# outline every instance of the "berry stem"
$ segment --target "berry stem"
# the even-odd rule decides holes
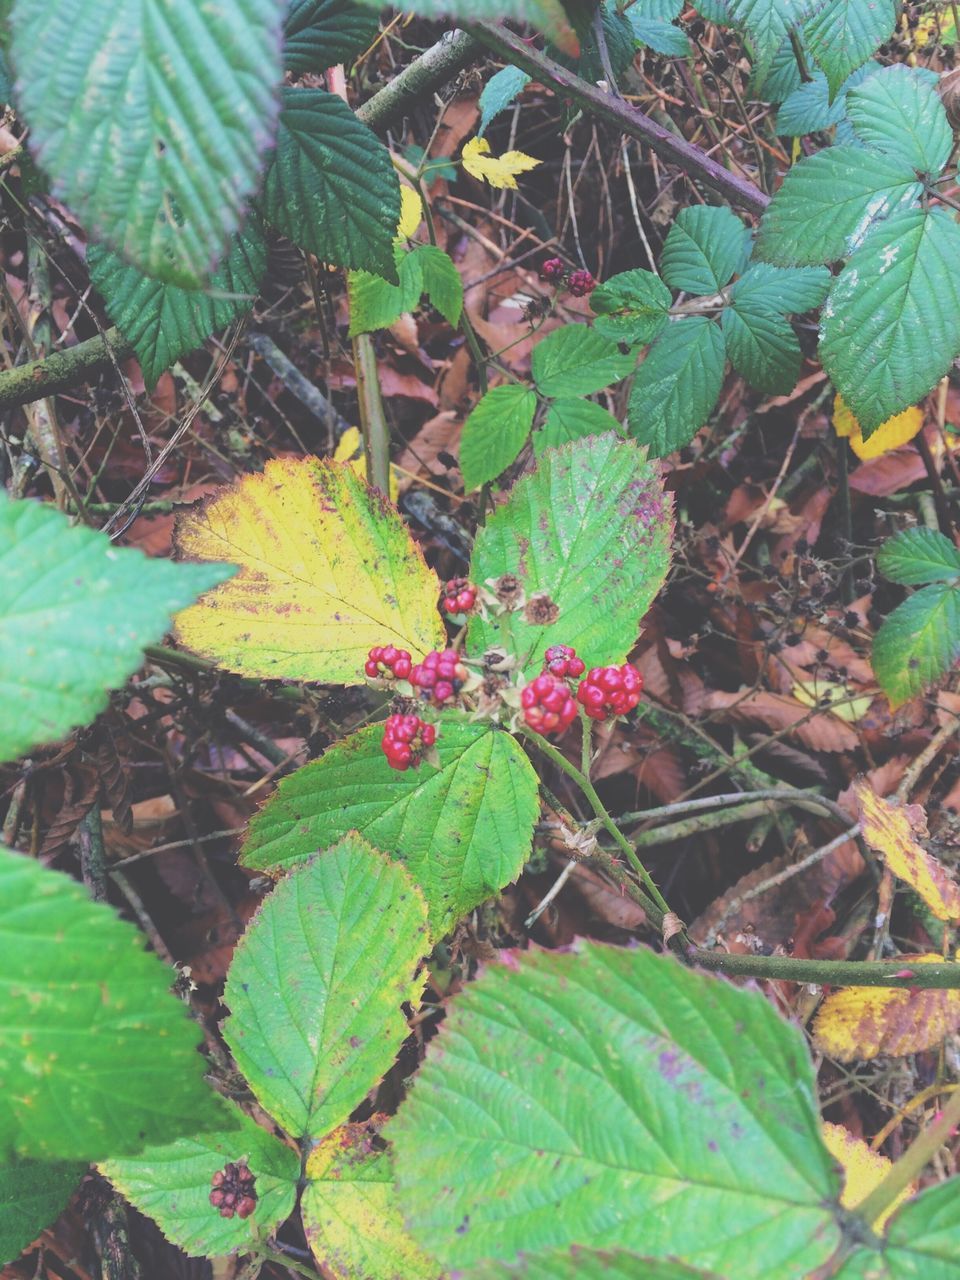
[[[592,728],[591,723],[582,706],[578,708],[581,727],[581,770],[585,777],[589,778],[592,762]]]
[[[518,727],[520,733],[530,741],[558,767],[574,781],[588,801],[601,824],[614,840],[645,887],[659,910],[665,915],[670,913],[670,908],[653,879],[639,858],[633,846],[620,831],[614,822],[585,772],[578,768],[540,734],[532,731],[522,724]],[[671,942],[679,949],[686,949],[689,943],[684,934],[678,934]]]

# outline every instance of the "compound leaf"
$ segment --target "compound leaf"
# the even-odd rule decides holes
[[[953,1177],[925,1189],[905,1204],[893,1218],[881,1250],[863,1249],[852,1255],[836,1274],[836,1280],[960,1280],[960,1208],[958,1202],[959,1179]]]
[[[760,262],[752,265],[730,290],[731,303],[743,307],[763,307],[783,315],[800,314],[821,305],[829,291],[832,281],[830,271],[824,267],[779,268],[767,263]]]
[[[621,425],[605,408],[591,401],[578,398],[565,398],[554,401],[549,407],[542,428],[534,433],[532,443],[537,458],[546,448],[555,447],[589,436],[612,432],[622,434]]]
[[[537,406],[536,394],[523,384],[509,383],[491,389],[480,399],[464,423],[460,452],[460,464],[467,493],[493,480],[514,461],[529,436]]]
[[[538,806],[536,776],[523,751],[508,733],[450,715],[441,718],[436,746],[438,765],[424,761],[418,769],[400,773],[390,769],[380,747],[381,727],[374,725],[358,731],[282,781],[276,793],[252,820],[242,854],[243,865],[260,869],[295,864],[354,829],[405,863],[428,902],[431,937],[438,938],[466,913],[516,879],[529,856]]]
[[[781,104],[777,114],[775,128],[778,135],[796,137],[828,129],[840,123],[846,116],[846,96],[841,93],[831,99],[827,78],[823,71],[815,71],[811,79],[800,84]]]
[[[11,760],[35,746],[56,740],[78,725],[88,722],[107,705],[107,690],[120,687],[142,662],[142,648],[161,639],[170,626],[171,616],[232,573],[228,565],[184,566],[144,556],[138,549],[116,549],[105,535],[86,527],[74,526],[53,506],[34,501],[12,501],[0,495],[0,687],[4,692],[5,712],[0,723],[0,760]]]
[[[759,258],[781,266],[828,263],[854,252],[874,223],[917,200],[922,189],[911,166],[898,158],[851,145],[831,147],[799,161],[788,172],[761,220],[756,252]]]
[[[551,397],[589,395],[621,380],[632,371],[636,358],[635,354],[621,352],[615,342],[584,325],[571,324],[553,331],[534,348],[532,359],[532,377],[541,395]]]
[[[373,43],[379,31],[378,13],[350,0],[292,0],[284,27],[284,61],[287,69],[297,72],[318,72],[336,64],[347,61]]]
[[[526,597],[526,606],[508,616],[471,617],[467,651],[480,653],[499,643],[517,655],[529,679],[541,671],[544,648],[555,643],[573,644],[588,666],[622,662],[636,641],[639,623],[663,583],[669,564],[673,524],[671,504],[658,473],[633,442],[608,434],[586,438],[543,453],[534,472],[522,478],[477,534],[470,569],[471,580],[483,585],[508,574],[516,577]]]
[[[756,80],[762,82],[792,28],[818,6],[818,0],[723,0],[723,6],[726,12],[726,20],[743,30],[750,40],[754,49],[754,76]]]
[[[365,269],[396,280],[393,246],[400,214],[399,182],[386,148],[337,95],[314,89],[284,88],[275,152],[265,177],[261,203],[268,221],[301,248],[336,266]]]
[[[822,314],[820,354],[825,370],[859,422],[865,441],[879,425],[922,398],[949,368],[960,347],[960,228],[945,210],[903,211],[874,229],[835,280]]]
[[[392,643],[419,657],[442,643],[445,633],[436,607],[438,584],[394,507],[378,491],[367,486],[347,464],[307,457],[269,460],[262,474],[247,474],[236,484],[221,490],[178,520],[175,538],[181,555],[203,560],[226,555],[241,568],[237,577],[177,616],[175,632],[185,645],[228,669],[260,678],[285,678],[347,684],[363,683],[363,661],[372,645]]]
[[[684,317],[671,323],[650,348],[634,379],[628,410],[629,433],[648,448],[653,457],[662,457],[690,442],[709,416],[721,389],[726,357],[724,335],[719,326],[704,316]]]
[[[726,285],[740,266],[749,250],[750,233],[744,223],[730,210],[722,206],[694,205],[682,209],[670,229],[661,256],[660,265],[664,280],[673,288],[697,295],[713,294]]]
[[[233,237],[228,255],[215,270],[204,289],[188,290],[141,273],[109,250],[94,244],[88,247],[87,260],[91,281],[103,298],[110,317],[134,347],[148,392],[153,390],[161,374],[183,356],[201,346],[207,338],[250,310],[266,269],[267,253],[262,231],[255,222],[248,222],[243,230]]]
[[[876,563],[880,572],[895,582],[907,585],[918,585],[938,581],[956,582],[960,576],[960,551],[952,541],[939,532],[925,528],[916,528],[903,531],[884,543],[877,555]]]
[[[803,34],[813,57],[826,74],[832,96],[838,93],[848,76],[871,57],[877,48],[888,39],[895,29],[898,10],[897,0],[833,0],[825,4],[804,25]]]
[[[740,301],[724,309],[722,317],[722,327],[728,357],[739,373],[754,387],[769,394],[787,394],[796,384],[802,360],[799,343],[790,323],[770,307]]]
[[[595,288],[590,296],[590,304],[596,316],[593,325],[595,332],[612,341],[639,345],[652,342],[667,325],[672,295],[661,279],[652,272],[641,269],[635,269],[613,276]]]
[[[99,1166],[102,1173],[131,1204],[156,1222],[165,1236],[185,1252],[197,1256],[218,1256],[249,1249],[291,1214],[295,1202],[300,1163],[296,1153],[230,1103],[218,1102],[219,1127],[207,1134],[190,1134],[175,1141],[149,1147],[137,1156],[109,1159]],[[256,1209],[248,1218],[222,1218],[209,1200],[213,1175],[228,1163],[243,1160],[255,1179]]]
[[[650,952],[577,941],[569,953],[526,952],[489,968],[455,1000],[398,1115],[389,1125],[401,1204],[413,1236],[449,1269],[567,1247],[622,1248],[731,1275],[742,1269],[744,1241],[750,1240],[749,1270],[752,1275],[804,1275],[826,1261],[840,1240],[831,1205],[839,1183],[820,1136],[814,1079],[803,1037],[779,1018],[761,993],[741,990]],[[623,1205],[656,1205],[655,1212],[623,1211]],[[459,1177],[469,1156],[470,1179]]]
[[[945,675],[960,654],[960,590],[950,582],[940,582],[920,589],[901,604],[883,622],[873,641],[872,663],[877,680],[894,708],[918,694]]]
[[[61,1161],[98,1159],[117,1152],[132,1152],[163,1137],[208,1128],[216,1115],[215,1096],[203,1080],[204,1060],[197,1051],[202,1038],[181,1002],[168,992],[174,973],[143,948],[143,935],[104,904],[93,902],[80,884],[28,857],[0,848],[0,1077],[0,1151]]]
[[[0,1265],[11,1262],[58,1218],[87,1168],[84,1164],[20,1159],[13,1155],[0,1166]]]
[[[417,965],[427,949],[427,907],[409,872],[353,833],[285,877],[267,898],[236,948],[223,994],[230,1014],[223,1025],[224,1036],[238,1065],[262,1107],[296,1138],[318,1138],[345,1120],[391,1065],[409,1030],[400,1005],[418,1000]]]
[[[894,65],[879,70],[847,95],[847,113],[856,134],[866,145],[902,161],[917,171],[937,176],[946,164],[954,145],[953,135],[940,94],[923,73],[904,65]]]
[[[246,204],[258,185],[262,157],[273,140],[278,110],[276,89],[281,77],[281,27],[286,6],[282,0],[237,0],[229,6],[179,3],[175,0],[50,0],[46,3],[18,0],[11,21],[18,102],[30,127],[29,142],[39,165],[53,177],[53,193],[72,207],[90,233],[144,273],[189,288],[202,284],[243,220]]]

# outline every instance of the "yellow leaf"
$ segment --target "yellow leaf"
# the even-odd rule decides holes
[[[464,145],[461,155],[463,165],[467,172],[479,180],[485,180],[493,187],[517,189],[515,175],[534,168],[542,162],[519,151],[510,151],[499,157],[490,156],[490,141],[475,136]]]
[[[418,658],[442,644],[445,633],[437,608],[438,583],[394,508],[347,467],[329,460],[305,458],[271,460],[262,474],[252,474],[215,494],[177,521],[176,548],[185,559],[231,561],[241,567],[227,590],[215,589],[175,618],[176,637],[187,647],[232,671],[259,678],[281,678],[343,684],[362,684],[364,659],[372,645],[393,643]]]
[[[814,1044],[820,1050],[840,1062],[871,1059],[881,1054],[903,1056],[936,1046],[960,1027],[960,991],[911,988],[848,987],[828,994],[819,1007],[814,1026]],[[936,954],[902,956],[905,971],[923,963],[942,962],[943,957]]]
[[[864,1200],[883,1180],[892,1167],[892,1161],[870,1148],[868,1144],[851,1133],[844,1126],[823,1121],[821,1126],[823,1139],[829,1153],[842,1167],[844,1174],[844,1184],[840,1202],[844,1208],[853,1209]],[[871,1225],[879,1234],[896,1209],[915,1192],[915,1184],[909,1184],[883,1213]]]
[[[923,426],[923,412],[919,407],[913,406],[896,415],[880,425],[866,442],[863,438],[859,423],[838,393],[834,399],[833,424],[837,436],[849,439],[850,446],[859,459],[866,461],[910,442]]]
[[[360,430],[355,427],[350,427],[342,435],[334,453],[334,461],[348,464],[361,481],[366,481],[366,463],[362,453],[362,438]],[[391,465],[389,478],[390,500],[396,504],[399,494],[399,474],[396,468]]]
[[[401,212],[397,230],[397,238],[408,239],[414,235],[418,228],[423,217],[423,206],[419,193],[402,183],[400,187],[401,199]]]
[[[866,695],[857,697],[851,696],[853,692],[847,685],[826,681],[813,679],[795,682],[791,694],[796,700],[809,707],[819,707],[825,698],[830,704],[823,709],[847,723],[854,723],[863,718],[869,709],[872,702],[872,696]]]
[[[953,922],[960,921],[960,889],[950,878],[945,867],[916,841],[910,819],[917,806],[897,807],[876,795],[867,783],[859,782],[855,788],[864,840],[883,856],[890,871],[913,888],[938,920]],[[925,831],[925,820],[920,809],[918,815],[922,823],[921,830]]]

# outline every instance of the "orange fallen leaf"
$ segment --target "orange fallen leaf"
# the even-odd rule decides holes
[[[913,406],[883,422],[871,435],[868,440],[864,441],[859,422],[838,393],[834,400],[833,423],[837,436],[849,439],[850,446],[859,459],[864,461],[876,458],[907,443],[917,435],[923,425],[924,417],[923,412],[919,407]]]
[[[855,788],[864,839],[873,849],[882,854],[890,871],[914,889],[937,919],[952,922],[960,921],[960,889],[950,878],[946,868],[920,845],[915,836],[910,811],[916,806],[898,807],[883,799],[864,783],[858,783]]]

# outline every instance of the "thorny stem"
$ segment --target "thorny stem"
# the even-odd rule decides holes
[[[691,946],[685,956],[689,963],[733,977],[751,977],[765,980],[836,986],[886,987],[899,989],[960,990],[960,963],[946,961],[911,965],[908,957],[882,961],[836,961],[801,959],[785,956],[766,956],[709,951]]]
[[[960,1090],[956,1090],[934,1121],[920,1133],[898,1159],[881,1183],[856,1207],[856,1211],[871,1225],[888,1209],[907,1186],[913,1182],[944,1144],[960,1121]]]

